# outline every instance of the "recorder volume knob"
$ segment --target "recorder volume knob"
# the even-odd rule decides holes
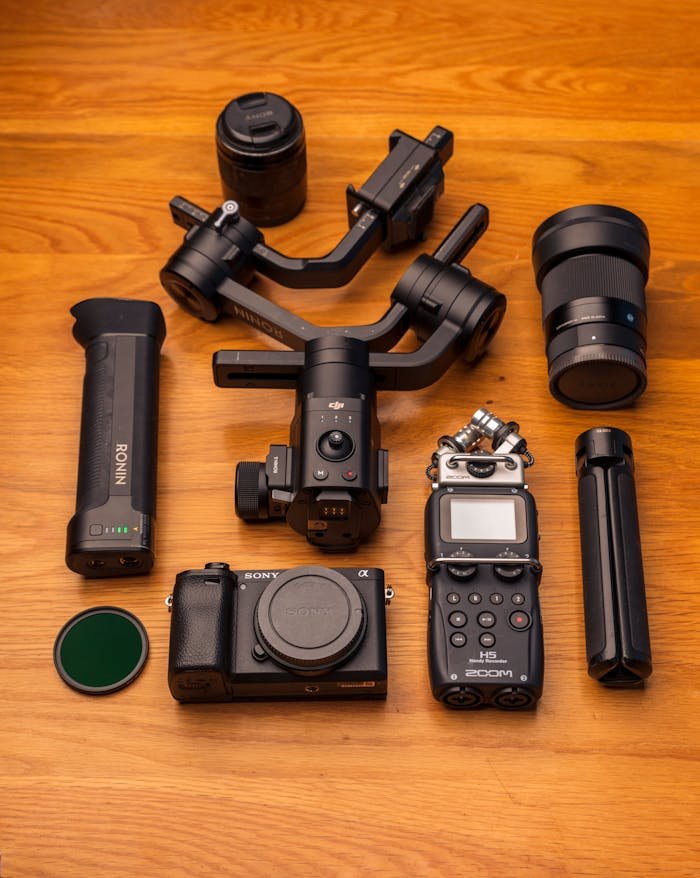
[[[245,520],[260,520],[269,518],[267,481],[264,463],[243,461],[236,466],[235,485],[235,509],[238,516]]]
[[[494,565],[494,573],[500,579],[507,582],[512,582],[517,580],[523,575],[524,569],[524,565],[510,564]],[[499,554],[497,557],[505,559],[518,559],[520,556],[516,553],[508,550]]]

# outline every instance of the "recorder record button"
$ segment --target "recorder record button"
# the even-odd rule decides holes
[[[529,614],[522,610],[512,612],[509,618],[509,622],[512,627],[517,630],[524,630],[529,627],[531,622]]]

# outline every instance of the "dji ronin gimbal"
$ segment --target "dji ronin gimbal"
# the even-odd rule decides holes
[[[482,205],[472,206],[431,256],[420,255],[399,280],[391,296],[391,307],[378,322],[366,326],[320,327],[302,320],[234,280],[213,263],[207,275],[198,264],[189,272],[186,252],[178,251],[178,273],[170,261],[161,274],[162,285],[188,311],[211,320],[226,310],[292,347],[291,351],[218,351],[214,356],[214,380],[219,387],[296,388],[296,405],[288,446],[272,445],[265,463],[241,462],[236,469],[236,513],[247,521],[282,517],[311,543],[329,551],[351,551],[377,527],[388,490],[388,452],[380,447],[380,433],[376,410],[376,390],[405,390],[423,388],[435,382],[459,356],[473,364],[485,351],[502,320],[506,305],[505,296],[476,278],[459,263],[487,228],[489,211]],[[212,230],[236,222],[236,212],[227,203],[205,219]],[[411,328],[423,344],[411,353],[386,353]]]

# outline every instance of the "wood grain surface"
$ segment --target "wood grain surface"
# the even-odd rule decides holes
[[[0,875],[4,878],[101,878],[105,876],[491,876],[689,876],[698,874],[698,660],[700,528],[697,436],[700,425],[700,3],[647,1],[411,3],[383,2],[152,2],[3,0],[0,45],[0,242],[3,558],[0,618]],[[178,192],[210,208],[220,200],[213,136],[216,114],[236,94],[265,89],[281,92],[301,108],[307,131],[310,199],[300,217],[265,234],[270,243],[292,254],[317,255],[331,248],[345,229],[344,186],[362,183],[385,153],[388,133],[396,126],[421,137],[436,123],[454,130],[456,147],[426,247],[431,249],[469,203],[480,200],[491,208],[491,228],[467,261],[475,274],[507,293],[509,313],[487,356],[474,370],[457,363],[437,385],[415,394],[382,394],[378,407],[391,463],[390,498],[377,533],[356,555],[330,560],[384,567],[397,592],[389,616],[390,692],[387,703],[177,705],[166,688],[168,615],[163,603],[178,571],[222,558],[237,566],[284,566],[329,561],[282,524],[248,527],[232,515],[232,475],[237,459],[262,459],[270,442],[285,442],[293,407],[291,391],[220,390],[211,382],[211,353],[220,347],[267,348],[276,344],[233,319],[205,326],[180,311],[159,286],[158,271],[182,237],[170,221],[167,200]],[[423,471],[438,435],[456,428],[483,403],[520,424],[538,461],[529,481],[539,507],[544,571],[541,592],[547,661],[544,698],[532,714],[450,712],[432,700],[427,680],[422,515],[429,489]],[[83,354],[71,335],[70,305],[95,295],[152,299],[162,306],[169,330],[162,354],[157,564],[150,577],[87,583],[64,567],[65,528],[74,508]],[[588,201],[623,205],[647,221],[652,244],[649,302],[649,389],[635,407],[613,413],[577,412],[557,404],[548,394],[539,302],[531,265],[530,240],[537,223],[558,209]],[[602,423],[616,424],[633,435],[654,663],[654,674],[643,691],[606,691],[586,675],[573,441],[580,430]],[[63,685],[52,665],[53,640],[64,621],[86,606],[125,606],[143,619],[151,638],[150,662],[134,686],[103,699],[80,696]],[[261,280],[255,288],[319,323],[354,323],[379,317],[412,253],[378,254],[343,290],[285,291]]]

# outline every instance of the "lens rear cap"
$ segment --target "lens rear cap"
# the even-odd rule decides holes
[[[148,654],[149,641],[146,631],[141,621],[128,611],[113,606],[103,606],[85,610],[69,620],[60,631],[54,645],[54,664],[63,681],[75,690],[85,694],[102,695],[118,691],[133,682],[144,667]]]
[[[316,566],[304,566],[284,571],[265,589],[258,602],[255,615],[256,633],[263,647],[276,662],[294,672],[310,675],[323,673],[350,658],[362,642],[366,628],[366,613],[363,598],[352,582],[334,570]]]

